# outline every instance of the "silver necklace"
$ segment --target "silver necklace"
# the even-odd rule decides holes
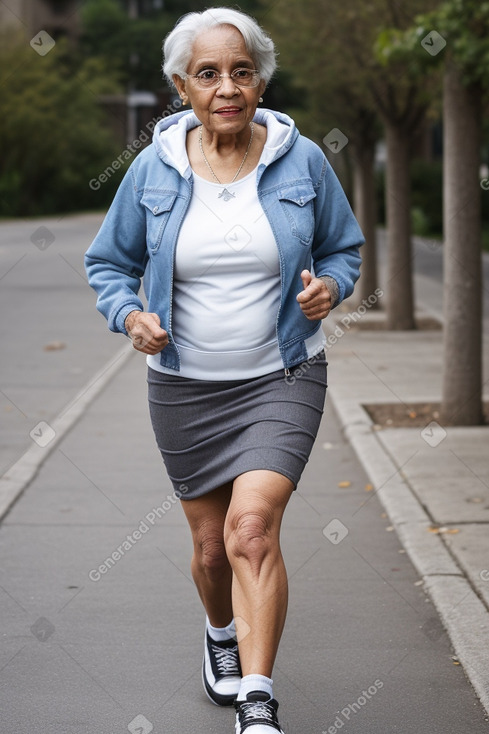
[[[246,160],[252,143],[254,132],[254,124],[252,121],[250,124],[251,133],[249,143],[241,163],[236,173],[228,185],[233,184],[241,171]],[[203,126],[201,125],[199,129],[199,147],[205,162],[211,174],[217,183],[223,185],[215,173],[206,157],[203,149],[202,136]],[[225,185],[223,189],[219,194],[217,198],[222,198],[226,202],[235,197],[235,193],[229,191]]]

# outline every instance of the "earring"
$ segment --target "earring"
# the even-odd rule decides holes
[[[263,97],[260,96],[259,101],[259,103],[263,103],[264,99],[263,101]]]
[[[188,101],[188,99],[186,95],[183,95],[181,98],[183,105],[186,105]]]

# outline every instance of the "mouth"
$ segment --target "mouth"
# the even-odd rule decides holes
[[[224,117],[230,117],[234,116],[238,114],[242,111],[241,108],[233,106],[226,106],[215,110],[215,113],[220,115]]]

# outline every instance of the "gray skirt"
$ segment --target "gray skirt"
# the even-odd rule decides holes
[[[184,500],[199,497],[249,471],[263,469],[275,471],[289,478],[296,487],[310,454],[319,426],[325,402],[327,366],[325,356],[323,352],[292,369],[289,377],[282,369],[256,378],[236,381],[211,381],[192,379],[166,374],[148,368],[148,394],[151,419],[157,443],[177,496]]]

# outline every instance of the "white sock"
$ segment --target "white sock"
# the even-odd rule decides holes
[[[211,625],[209,621],[208,617],[206,617],[206,621],[207,629],[212,639],[216,642],[224,642],[228,640],[236,637],[236,630],[235,626],[234,619],[231,620],[230,624],[223,628],[216,628]]]
[[[251,674],[243,677],[241,681],[240,689],[236,700],[245,701],[249,692],[256,691],[261,691],[267,693],[271,699],[273,696],[273,680],[265,676],[258,674]]]

